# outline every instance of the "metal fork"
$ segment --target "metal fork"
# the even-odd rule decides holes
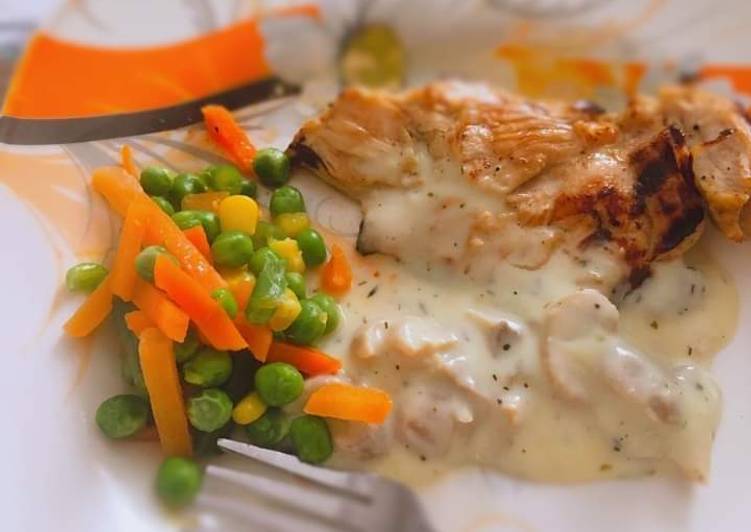
[[[416,495],[402,484],[372,474],[340,471],[318,467],[303,463],[293,456],[228,439],[219,439],[218,444],[223,450],[243,456],[283,472],[283,479],[240,471],[234,468],[210,464],[206,470],[207,481],[233,484],[273,504],[249,504],[247,499],[232,499],[204,490],[197,502],[200,506],[233,513],[243,521],[247,529],[254,530],[296,531],[313,529],[373,532],[433,532],[432,528]]]

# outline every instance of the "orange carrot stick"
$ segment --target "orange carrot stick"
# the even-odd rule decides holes
[[[189,194],[182,198],[181,206],[183,210],[197,210],[217,212],[220,202],[230,194],[225,191],[213,191],[211,192],[207,192],[195,194]]]
[[[137,179],[139,176],[139,171],[133,159],[132,150],[130,146],[124,143],[121,148],[120,154],[121,158],[121,165],[124,170]]]
[[[169,216],[160,209],[157,205],[152,203],[151,208],[151,221],[159,239],[170,253],[177,258],[183,269],[201,285],[208,294],[219,288],[227,287],[227,283],[213,267],[202,253],[191,242]]]
[[[343,250],[339,244],[333,243],[330,248],[331,256],[329,260],[323,267],[321,271],[321,283],[323,290],[332,295],[339,296],[343,295],[350,289],[352,282],[352,272],[349,263]]]
[[[265,362],[272,344],[273,338],[273,334],[270,328],[261,325],[251,324],[243,320],[236,322],[236,327],[247,343],[249,349],[254,357],[261,362]]]
[[[149,212],[144,206],[142,199],[136,198],[129,206],[123,225],[112,269],[112,292],[125,301],[131,301],[138,273],[135,267],[135,260],[141,249],[145,229],[149,222]]]
[[[139,344],[139,358],[163,453],[168,456],[191,456],[192,446],[176,362],[173,352],[172,341],[161,333],[158,328],[148,328],[141,333]]]
[[[111,275],[110,273],[86,299],[69,320],[64,324],[64,331],[69,335],[73,337],[83,337],[87,336],[99,325],[104,321],[111,311],[112,306]]]
[[[217,301],[210,296],[199,283],[164,255],[159,255],[156,260],[154,270],[154,277],[156,286],[165,291],[170,298],[190,317],[212,346],[221,350],[239,350],[248,346],[229,317]]]
[[[323,385],[312,393],[308,399],[303,409],[305,413],[325,417],[357,422],[381,424],[385,421],[392,408],[393,403],[389,395],[380,389],[354,386],[346,383],[330,383]]]
[[[157,327],[144,311],[140,310],[135,310],[125,314],[124,317],[126,324],[126,327],[138,337],[145,329]]]
[[[285,362],[294,366],[300,371],[309,376],[328,374],[336,374],[341,368],[341,363],[338,359],[334,358],[329,355],[315,349],[282,342],[274,341],[270,347],[266,362]]]
[[[162,333],[170,339],[177,342],[184,342],[190,321],[187,314],[180,309],[162,293],[150,284],[140,279],[137,279],[133,295],[133,301],[136,305],[159,329]]]
[[[112,208],[123,217],[127,215],[127,210],[132,200],[140,194],[145,195],[137,179],[119,167],[103,167],[95,170],[92,176],[92,185],[93,189],[104,197]]]
[[[184,230],[183,231],[185,236],[202,254],[210,263],[213,263],[213,259],[210,246],[205,231],[201,225],[197,225]]]
[[[216,105],[206,105],[202,110],[206,127],[210,137],[229,157],[239,168],[245,172],[251,171],[256,149],[243,129],[237,124],[229,110],[222,106]]]
[[[146,240],[150,243],[159,243],[165,246],[172,255],[176,257],[186,271],[202,284],[207,292],[212,293],[216,288],[226,287],[227,283],[211,265],[199,250],[188,240],[180,229],[169,216],[165,213],[145,194],[136,180],[119,167],[100,168],[93,174],[92,183],[95,190],[103,195],[113,209],[124,217],[129,205],[137,197],[145,198],[149,201],[144,203],[150,214],[149,225],[146,232]]]

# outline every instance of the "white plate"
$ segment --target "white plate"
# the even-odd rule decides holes
[[[59,293],[66,267],[76,261],[73,251],[100,258],[106,254],[116,227],[100,199],[90,196],[85,181],[90,167],[115,158],[119,140],[88,145],[41,148],[0,147],[0,241],[3,247],[0,264],[0,332],[4,345],[2,393],[5,435],[0,440],[0,451],[6,462],[1,483],[0,512],[5,530],[158,530],[185,525],[186,521],[163,513],[152,496],[153,475],[159,456],[155,445],[145,442],[112,443],[101,436],[92,421],[98,402],[123,388],[110,330],[103,330],[90,342],[71,341],[60,334],[61,324],[78,302]],[[544,485],[515,480],[490,471],[468,470],[455,473],[420,492],[438,530],[569,530],[574,531],[665,530],[748,530],[751,519],[751,460],[748,455],[751,444],[751,356],[751,300],[750,245],[731,245],[711,234],[713,251],[735,280],[742,300],[739,330],[732,343],[716,358],[715,373],[724,393],[724,414],[714,449],[711,479],[707,485],[695,486],[674,480],[655,478],[576,485]],[[517,20],[497,7],[503,0],[476,3],[442,0],[426,11],[426,2],[378,2],[365,13],[353,3],[326,2],[323,23],[269,20],[263,28],[270,38],[267,54],[281,71],[303,78],[329,62],[340,38],[359,16],[394,23],[411,48],[411,81],[449,73],[510,83],[515,73],[496,59],[491,46],[516,29]],[[745,28],[751,9],[746,1],[657,1],[659,14],[650,16],[645,2],[612,2],[598,11],[584,11],[578,19],[564,19],[564,25],[596,20],[633,21],[641,13],[648,18],[605,47],[649,59],[652,52],[690,62],[707,49],[696,44],[711,43],[713,61],[737,61],[748,57],[751,41]],[[161,24],[151,24],[141,33],[130,31],[150,8],[144,0],[114,9],[115,0],[95,3],[95,16],[122,29],[105,33],[88,27],[78,12],[54,19],[54,32],[95,42],[153,42],[160,27],[172,39],[196,33],[187,3],[166,0],[153,14]],[[330,75],[308,85],[305,99],[252,121],[255,139],[283,147],[303,116],[331,95]],[[323,223],[341,223],[326,214],[341,208],[335,196],[317,214]],[[153,135],[134,143],[158,151],[168,149],[155,143],[170,135]],[[221,24],[233,16],[225,4],[208,2]],[[23,160],[47,161],[47,166],[29,163],[27,176]],[[669,75],[655,66],[654,78]],[[136,150],[141,163],[147,162],[143,151]],[[467,45],[477,51],[467,56]]]

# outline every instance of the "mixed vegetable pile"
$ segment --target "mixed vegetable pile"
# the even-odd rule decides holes
[[[391,408],[391,399],[382,391],[339,382],[324,384],[312,391],[300,413],[288,407],[303,394],[305,377],[339,373],[340,361],[314,347],[319,340],[335,331],[342,315],[335,298],[348,292],[353,276],[344,251],[336,244],[329,246],[311,224],[301,192],[288,184],[290,163],[284,152],[271,148],[257,151],[226,109],[212,105],[203,109],[208,132],[235,164],[210,166],[198,174],[176,172],[155,165],[138,172],[127,146],[123,148],[123,166],[102,168],[93,173],[92,186],[124,220],[111,269],[96,263],[77,264],[66,273],[67,289],[90,294],[64,327],[71,337],[87,337],[112,313],[117,324],[124,353],[123,375],[133,391],[106,399],[96,411],[96,424],[107,437],[118,439],[134,437],[154,425],[166,457],[157,474],[157,492],[167,504],[177,506],[189,503],[201,487],[201,466],[190,457],[215,453],[217,439],[241,431],[251,444],[296,453],[301,460],[318,465],[328,459],[334,450],[326,418],[372,423],[383,423]],[[245,175],[256,176],[262,184],[273,189],[267,211],[256,202],[257,184]],[[319,290],[311,294],[306,285],[317,273]]]

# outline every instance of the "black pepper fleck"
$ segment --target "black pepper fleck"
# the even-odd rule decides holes
[[[511,345],[507,343],[502,346],[502,348],[504,351],[508,351],[511,347]]]

